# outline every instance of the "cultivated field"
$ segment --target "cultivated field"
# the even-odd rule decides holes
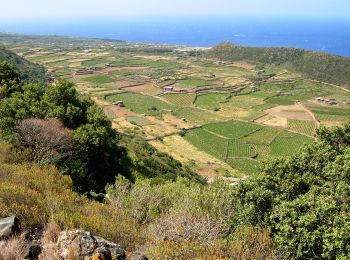
[[[241,175],[259,174],[259,163],[268,157],[291,156],[304,144],[313,142],[317,128],[322,125],[331,126],[346,122],[350,115],[350,93],[340,88],[304,78],[300,75],[283,67],[269,66],[240,62],[223,62],[219,60],[204,58],[194,50],[173,46],[165,46],[119,43],[108,43],[104,45],[69,45],[65,46],[43,45],[35,49],[28,44],[13,44],[12,49],[29,60],[42,64],[51,72],[55,79],[64,78],[74,81],[82,95],[90,96],[102,106],[106,114],[120,132],[142,136],[157,148],[170,154],[184,163],[188,163],[198,172],[210,177],[218,175]],[[123,102],[123,106],[115,105],[119,101]]]

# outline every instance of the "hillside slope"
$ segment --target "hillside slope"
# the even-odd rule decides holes
[[[298,73],[307,78],[344,86],[350,89],[350,58],[343,57],[324,53],[290,48],[261,48],[237,46],[230,43],[222,43],[205,52],[204,55],[211,58],[216,58],[227,61],[243,61],[247,62],[258,63],[263,66],[268,65],[280,65],[290,70]]]
[[[16,54],[10,51],[5,48],[0,46],[0,61],[5,61],[11,64],[20,75],[22,80],[28,82],[47,82],[49,79],[49,77],[46,70],[43,66],[36,64],[24,59]]]

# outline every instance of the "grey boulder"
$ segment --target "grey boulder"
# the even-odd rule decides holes
[[[14,216],[10,216],[12,217],[8,217],[0,219],[0,238],[7,238],[13,235],[18,234],[20,230],[20,226],[19,225],[20,223],[18,218]]]
[[[93,259],[96,255],[105,255],[104,259],[108,259],[109,251],[112,259],[123,260],[125,259],[125,251],[118,245],[112,242],[106,240],[102,238],[93,236],[90,232],[85,231],[81,230],[71,230],[67,231],[62,231],[59,236],[57,244],[58,252],[60,259],[69,259],[69,252],[73,250],[76,255],[79,259]]]

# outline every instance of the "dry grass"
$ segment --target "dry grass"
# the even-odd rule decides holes
[[[42,239],[42,244],[43,250],[40,256],[40,259],[44,260],[46,259],[59,260],[59,258],[57,254],[57,245],[56,247],[58,237],[61,230],[59,226],[54,222],[50,221],[45,228],[43,232]]]
[[[74,247],[70,247],[68,250],[68,255],[67,260],[79,260],[79,255],[76,248]]]
[[[42,242],[45,243],[56,243],[59,235],[61,231],[60,227],[54,222],[52,221],[48,223],[44,231],[43,230]]]
[[[19,260],[24,259],[25,245],[24,236],[19,236],[21,237],[14,237],[6,241],[2,241],[0,244],[0,260]]]

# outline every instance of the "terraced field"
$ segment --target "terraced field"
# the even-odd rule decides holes
[[[227,101],[230,95],[228,94],[210,93],[208,94],[198,95],[196,99],[195,100],[195,105],[202,108],[211,110],[215,110],[220,108],[222,102],[223,102]]]
[[[13,44],[13,50],[19,52],[22,56],[47,67],[55,78],[65,78],[73,80],[82,94],[93,97],[104,109],[106,115],[118,125],[118,130],[142,136],[166,149],[176,149],[178,144],[161,143],[164,138],[182,140],[186,144],[189,151],[200,151],[201,155],[205,154],[206,162],[200,161],[201,165],[207,165],[206,175],[216,175],[216,171],[210,172],[210,158],[247,175],[258,174],[260,162],[268,157],[287,156],[293,155],[306,143],[313,142],[318,125],[332,126],[346,122],[350,117],[350,93],[333,86],[303,78],[299,74],[284,67],[265,65],[262,69],[260,64],[225,62],[194,55],[190,50],[185,48],[179,52],[178,47],[120,43],[113,45],[109,42],[104,45],[78,46],[73,45],[69,47],[41,45],[39,50],[33,51],[29,43]],[[335,99],[337,104],[332,106],[324,102],[319,104],[315,100],[316,96],[326,99]],[[119,107],[111,104],[116,101],[123,101],[125,107]],[[86,69],[94,74],[81,75]],[[162,89],[167,86],[172,86],[170,92]]]
[[[190,142],[198,148],[211,154],[217,158],[223,160],[231,165],[237,164],[237,170],[248,169],[248,174],[254,174],[260,161],[269,157],[284,156],[290,156],[298,152],[298,149],[304,145],[313,142],[313,139],[302,135],[289,132],[284,130],[261,126],[254,124],[236,121],[228,121],[230,122],[208,124],[199,129],[191,130],[185,135],[185,139]],[[246,164],[252,164],[249,166],[242,166],[242,161]],[[220,148],[213,148],[219,144]]]
[[[106,96],[106,101],[110,102],[123,101],[126,108],[133,112],[141,114],[152,115],[160,115],[164,113],[168,113],[174,109],[175,107],[161,100],[154,97],[135,93],[123,93],[119,94],[115,94]]]
[[[107,76],[103,75],[95,75],[97,76],[93,76],[85,78],[84,77],[84,81],[85,81],[96,84],[102,84],[109,83],[113,82],[113,79]]]
[[[288,120],[288,129],[292,130],[293,131],[311,136],[313,136],[315,133],[316,127],[316,123],[312,121],[290,119],[289,119]]]
[[[170,94],[172,93],[162,96],[162,98],[171,103],[180,106],[192,106],[196,97],[196,95],[194,94]]]

